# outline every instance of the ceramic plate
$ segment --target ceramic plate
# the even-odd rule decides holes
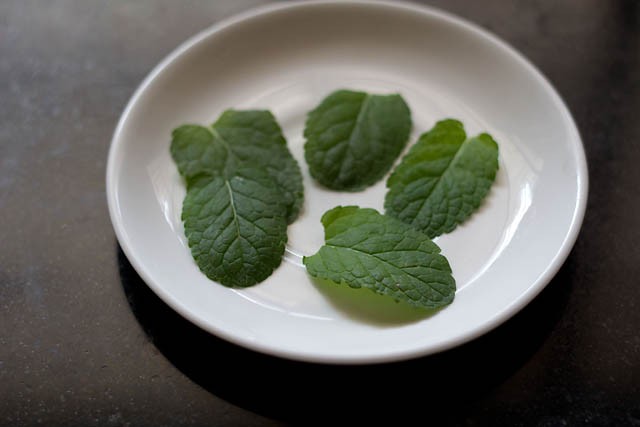
[[[401,3],[334,2],[281,4],[248,12],[213,26],[181,45],[152,71],[129,102],[114,133],[108,162],[107,189],[111,218],[122,249],[143,279],[169,306],[200,327],[231,342],[262,352],[298,360],[335,363],[372,363],[410,358],[441,351],[477,337],[509,318],[539,293],[561,266],[576,239],[584,213],[587,194],[587,172],[581,140],[568,109],[544,77],[518,53],[491,34],[470,23],[437,10]],[[410,144],[439,119],[450,117],[461,119],[470,135],[488,130],[500,145],[500,170],[484,206],[457,230],[436,240],[450,261],[457,283],[456,301],[430,317],[379,298],[368,290],[345,290],[313,284],[301,264],[301,256],[314,253],[323,243],[322,213],[337,205],[355,204],[382,210],[385,191],[384,180],[360,193],[342,193],[325,190],[311,180],[303,155],[303,127],[306,113],[326,95],[341,87],[380,93],[400,92],[411,108],[414,126]],[[184,123],[210,124],[226,109],[270,109],[281,124],[289,145],[304,173],[305,203],[301,217],[289,227],[287,253],[280,267],[264,282],[248,289],[230,289],[209,280],[201,273],[190,255],[179,214],[186,189],[169,154],[170,130]]]

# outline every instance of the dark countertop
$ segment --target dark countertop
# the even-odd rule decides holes
[[[640,426],[640,24],[640,1],[427,1],[469,19],[503,37],[539,67],[565,99],[582,133],[590,169],[590,197],[582,231],[572,252],[559,273],[535,301],[500,328],[458,349],[408,362],[377,366],[339,367],[290,362],[254,353],[227,343],[200,331],[164,305],[143,283],[119,249],[108,215],[104,184],[107,153],[114,126],[129,97],[148,71],[179,43],[210,24],[264,1],[191,1],[7,0],[0,2],[0,376],[0,426],[46,426],[277,425],[289,421],[305,424],[346,419],[379,420],[416,417],[426,424],[556,426],[569,425]]]

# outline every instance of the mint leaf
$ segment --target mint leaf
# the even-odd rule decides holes
[[[250,286],[266,279],[281,262],[287,238],[287,220],[293,221],[298,214],[303,200],[302,176],[297,163],[288,150],[280,128],[269,111],[240,111],[228,110],[209,128],[196,125],[183,125],[172,132],[171,154],[187,184],[187,193],[183,205],[182,217],[188,242],[195,260],[201,270],[210,278],[224,285],[242,287]]]
[[[450,119],[438,122],[433,129],[423,134],[392,173],[387,182],[388,192],[385,199],[385,210],[387,214],[415,227],[422,231],[432,238],[451,231],[464,221],[479,207],[494,181],[498,167],[498,146],[489,134],[483,133],[473,138],[467,139],[462,123],[456,120]]]
[[[414,306],[433,309],[444,306],[452,302],[455,292],[455,284],[448,261],[440,253],[440,248],[424,234],[410,226],[395,219],[381,214],[372,209],[365,209],[353,206],[335,208],[323,214],[322,221],[325,228],[325,244],[315,255],[303,258],[308,273],[315,277],[349,285],[354,288],[364,287]]]
[[[171,153],[178,166],[180,173],[188,180],[201,174],[213,175],[231,172],[245,162],[251,162],[265,169],[282,191],[287,209],[286,216],[290,224],[298,216],[303,200],[303,188],[301,171],[297,163],[289,151],[281,130],[272,114],[268,111],[250,110],[246,111],[226,110],[210,128],[194,125],[184,125],[174,130],[172,136]]]
[[[172,140],[170,148],[171,154],[178,167],[180,174],[184,176],[187,181],[202,173],[213,175],[221,173],[224,169],[227,161],[228,151],[224,145],[219,143],[214,143],[214,137],[211,129],[197,125],[183,125],[173,130],[172,135]]]
[[[195,260],[201,270],[209,278],[226,286],[247,287],[260,282],[267,278],[280,263],[283,255],[287,238],[286,206],[281,193],[274,181],[259,165],[246,165],[225,176],[220,174],[216,175],[201,174],[188,181],[188,189],[183,205],[182,217],[188,242]]]
[[[406,144],[411,127],[410,109],[400,95],[372,95],[362,92],[340,90],[328,95],[308,116],[303,136],[307,139],[305,146],[305,158],[309,166],[311,176],[323,185],[331,189],[353,191],[360,190],[376,182],[386,174]]]

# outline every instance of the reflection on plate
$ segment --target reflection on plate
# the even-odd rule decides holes
[[[586,202],[587,174],[582,144],[570,114],[554,90],[536,70],[510,47],[472,24],[436,10],[400,3],[368,3],[339,1],[277,5],[252,11],[219,23],[183,44],[152,71],[129,103],[113,136],[107,175],[108,198],[112,222],[124,252],[150,288],[179,313],[206,330],[248,348],[293,359],[339,363],[367,363],[404,359],[437,352],[470,340],[503,322],[530,301],[550,280],[569,253],[580,227]],[[324,242],[320,216],[333,206],[354,204],[383,210],[384,180],[360,193],[338,193],[321,188],[310,179],[304,159],[302,131],[306,113],[331,91],[342,88],[401,93],[411,107],[414,127],[410,142],[441,118],[452,117],[462,120],[469,135],[488,130],[500,144],[500,168],[495,184],[480,210],[454,232],[436,239],[452,266],[458,288],[453,305],[435,313],[415,312],[351,289],[342,290],[311,281],[301,264],[301,256],[314,253]],[[168,151],[171,130],[182,123],[211,123],[224,109],[269,108],[281,124],[291,150],[303,169],[306,201],[299,219],[289,227],[289,242],[284,262],[267,281],[247,289],[229,289],[211,282],[197,268],[186,245],[180,214],[185,189]]]

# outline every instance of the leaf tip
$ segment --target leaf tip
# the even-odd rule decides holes
[[[325,228],[329,226],[338,219],[342,217],[350,215],[361,209],[357,206],[352,205],[348,206],[337,206],[325,212],[320,220]]]

